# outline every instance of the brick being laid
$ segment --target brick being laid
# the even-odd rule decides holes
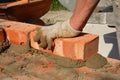
[[[55,44],[54,50],[53,51],[46,49],[41,48],[37,42],[34,42],[34,39],[33,39],[36,33],[36,31],[32,31],[34,32],[31,32],[30,36],[31,42],[31,46],[34,48],[42,51],[45,52],[59,56],[64,57],[70,58],[76,60],[85,60],[92,56],[92,55],[97,54],[98,50],[99,36],[94,34],[84,33],[80,34],[82,35],[77,37],[71,38],[58,38],[54,40]]]

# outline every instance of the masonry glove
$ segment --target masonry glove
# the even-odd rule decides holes
[[[53,50],[54,44],[53,40],[56,38],[61,38],[59,37],[63,38],[62,37],[66,38],[64,37],[68,38],[78,36],[81,32],[82,31],[78,31],[72,28],[70,24],[70,20],[66,20],[68,21],[61,22],[57,22],[56,24],[49,26],[39,28],[35,37],[34,40],[39,43],[42,48],[47,48],[51,50],[52,48]]]

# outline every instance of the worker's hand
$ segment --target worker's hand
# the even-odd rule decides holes
[[[70,37],[74,37],[80,34],[81,32],[82,31],[78,31],[72,28],[69,22],[69,20],[68,20],[64,22],[59,22],[53,25],[40,28],[39,30],[38,28],[38,32],[35,37],[34,40],[40,44],[40,47],[44,48],[53,49],[54,45],[53,41],[55,38],[64,37],[68,37],[66,38]]]

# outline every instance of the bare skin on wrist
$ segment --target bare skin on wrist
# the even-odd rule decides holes
[[[70,21],[71,26],[75,29],[78,30],[82,31],[90,16],[94,10],[100,0],[77,0],[76,4],[75,9],[71,18]]]

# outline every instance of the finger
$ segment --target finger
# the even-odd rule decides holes
[[[46,41],[46,36],[41,35],[40,41],[41,43],[40,42],[40,47],[45,48],[47,47],[47,41],[46,43],[47,39]]]
[[[40,40],[41,34],[40,33],[36,33],[35,37],[34,35],[34,40],[35,42],[39,42]]]
[[[48,47],[46,47],[50,50],[53,50],[54,48],[54,42],[52,38],[51,38],[47,39],[47,41]]]
[[[42,33],[40,29],[41,28],[37,28],[37,32],[35,36],[34,35],[34,40],[35,42],[39,42],[40,40],[40,36],[41,38]]]

